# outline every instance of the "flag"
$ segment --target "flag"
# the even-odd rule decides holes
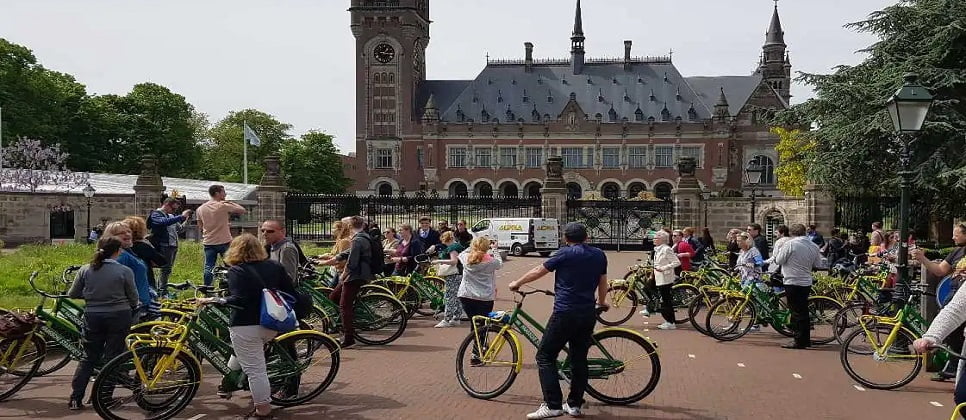
[[[260,139],[254,131],[244,122],[244,137],[245,141],[254,146],[260,146]]]

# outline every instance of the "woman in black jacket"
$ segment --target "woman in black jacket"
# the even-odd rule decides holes
[[[147,274],[148,281],[152,289],[159,292],[154,273],[154,268],[162,267],[168,264],[167,258],[157,251],[151,243],[146,238],[148,232],[146,222],[142,217],[136,216],[129,216],[122,221],[131,231],[133,246],[132,244],[131,250],[135,256],[142,260],[148,269]]]
[[[392,255],[391,261],[395,264],[393,275],[400,276],[407,276],[417,268],[416,256],[423,255],[426,251],[426,247],[419,237],[414,234],[412,227],[408,224],[401,224],[398,229],[400,240],[395,251]]]
[[[255,409],[248,417],[260,418],[269,417],[271,412],[271,389],[267,372],[264,350],[264,344],[273,339],[278,332],[264,327],[260,323],[261,309],[263,298],[263,288],[274,289],[295,296],[294,283],[282,266],[276,262],[269,260],[264,248],[255,236],[246,233],[237,237],[232,241],[224,258],[225,263],[230,266],[227,277],[230,294],[227,298],[207,298],[199,301],[203,303],[211,303],[230,304],[234,306],[230,320],[230,336],[235,355],[229,360],[229,367],[239,366],[247,376]]]

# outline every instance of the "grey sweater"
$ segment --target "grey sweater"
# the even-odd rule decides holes
[[[68,294],[70,298],[83,298],[85,302],[85,312],[96,313],[127,311],[137,307],[139,303],[138,294],[135,286],[133,270],[110,259],[106,259],[100,269],[93,269],[89,264],[84,266],[77,272],[75,280]]]
[[[812,273],[813,268],[821,268],[822,263],[821,256],[818,246],[805,236],[794,237],[786,242],[780,249],[777,249],[775,254],[771,260],[781,266],[781,272],[784,278],[784,285],[805,286],[811,286],[814,280]]]
[[[495,272],[502,267],[502,260],[497,251],[491,250],[489,254],[491,258],[482,262],[475,264],[470,264],[468,261],[470,251],[466,250],[457,257],[463,265],[463,273],[457,296],[463,298],[485,301],[491,301],[495,300]]]

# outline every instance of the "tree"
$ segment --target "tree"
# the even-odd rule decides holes
[[[864,51],[870,55],[856,66],[838,66],[832,75],[802,74],[798,79],[815,88],[817,96],[780,116],[786,123],[813,124],[818,128],[802,135],[816,143],[809,160],[808,175],[826,185],[836,194],[871,193],[897,195],[898,149],[892,124],[883,104],[901,84],[905,73],[914,72],[920,74],[920,82],[934,93],[936,101],[912,150],[912,166],[915,173],[914,191],[941,207],[955,205],[966,190],[966,154],[961,153],[966,143],[966,104],[963,100],[966,95],[966,3],[961,0],[904,0],[898,4],[873,13],[866,20],[848,25],[852,29],[876,35],[880,39]]]
[[[344,176],[342,162],[332,136],[318,131],[311,131],[303,135],[298,140],[285,143],[281,150],[281,163],[287,186],[294,192],[332,194],[345,192],[345,189],[352,181]]]
[[[44,146],[40,140],[21,138],[9,147],[4,147],[3,164],[3,169],[0,173],[0,185],[13,189],[25,189],[34,194],[43,185],[54,185],[65,190],[69,190],[87,182],[88,174],[69,171],[66,166],[69,154],[61,151],[59,145]]]
[[[284,144],[294,141],[289,132],[293,126],[279,121],[272,115],[253,109],[232,112],[209,130],[204,155],[204,166],[201,172],[201,178],[229,182],[241,182],[243,177],[243,123],[247,123],[259,137],[261,142],[259,146],[248,145],[248,162],[249,182],[257,183],[264,172],[264,158],[279,152]]]
[[[788,196],[803,196],[804,188],[807,183],[807,169],[810,163],[810,155],[815,146],[815,142],[804,137],[801,131],[794,129],[790,130],[783,127],[773,127],[770,131],[779,137],[779,141],[775,148],[778,153],[779,163],[776,170],[778,188]]]

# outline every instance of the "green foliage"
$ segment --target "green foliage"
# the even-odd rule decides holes
[[[284,144],[281,151],[281,163],[287,186],[291,191],[307,193],[343,193],[350,182],[344,175],[341,159],[339,155],[332,136],[318,131],[311,131],[301,136],[299,140],[289,142]]]
[[[805,186],[807,182],[807,172],[810,154],[815,147],[815,142],[807,138],[798,130],[791,130],[781,127],[772,127],[770,131],[780,137],[779,141],[775,148],[778,154],[779,162],[776,172],[779,189],[788,196],[803,196]]]
[[[209,141],[205,148],[205,163],[201,178],[229,182],[241,182],[243,177],[243,123],[247,122],[248,126],[260,137],[261,146],[248,145],[248,161],[249,183],[258,183],[264,172],[264,158],[279,152],[285,144],[295,141],[289,133],[293,126],[279,121],[272,115],[253,109],[246,109],[241,111],[234,111],[212,127],[208,134]]]
[[[848,25],[852,29],[877,36],[879,40],[865,50],[870,55],[856,66],[838,66],[833,74],[801,74],[798,80],[816,88],[817,97],[795,107],[778,118],[785,123],[808,126],[814,123],[817,129],[806,134],[805,138],[816,141],[807,175],[828,186],[833,192],[842,194],[879,193],[894,195],[897,184],[898,149],[892,124],[884,107],[885,102],[901,84],[905,73],[912,72],[919,74],[921,83],[932,91],[936,99],[923,130],[912,148],[912,166],[915,173],[914,188],[918,193],[933,197],[938,205],[953,205],[966,189],[966,155],[962,151],[966,145],[966,104],[963,100],[966,95],[966,3],[961,0],[906,0],[871,14],[866,20]]]

